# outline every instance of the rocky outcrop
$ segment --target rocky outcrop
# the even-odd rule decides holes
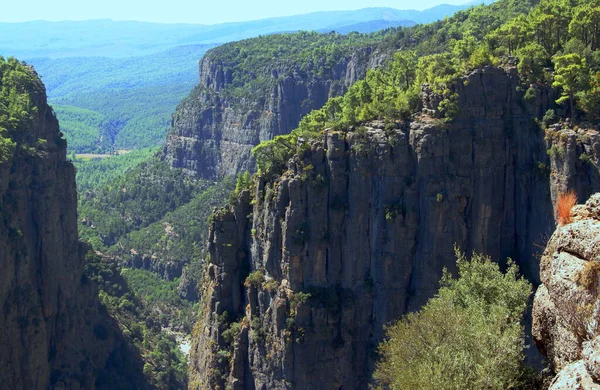
[[[297,127],[300,119],[314,109],[322,107],[328,98],[341,95],[356,81],[365,76],[367,69],[372,68],[383,62],[385,55],[366,47],[347,55],[341,56],[327,74],[317,75],[308,70],[302,70],[299,65],[285,65],[275,66],[263,82],[267,85],[265,91],[256,93],[248,97],[236,97],[227,91],[232,82],[235,63],[227,63],[217,56],[207,55],[200,62],[200,83],[185,101],[179,105],[164,147],[162,158],[175,168],[182,168],[192,175],[212,180],[246,171],[255,171],[255,164],[251,155],[251,149],[262,141],[271,139],[275,136],[289,133]],[[265,70],[248,70],[257,73]]]
[[[549,389],[600,389],[600,328],[598,322],[598,315],[600,305],[600,193],[592,195],[585,205],[575,206],[573,210],[573,222],[557,229],[550,239],[540,262],[540,274],[542,283],[536,292],[533,309],[533,335],[538,348],[547,356],[551,369],[557,374]]]
[[[587,199],[600,188],[600,144],[600,125],[590,126],[574,127],[566,123],[557,123],[549,127],[546,131],[547,152],[550,158],[550,172],[552,199],[555,201],[559,193],[569,190],[574,190],[581,201]]]
[[[131,268],[142,269],[158,274],[162,278],[166,280],[173,280],[176,278],[181,277],[184,267],[186,263],[170,260],[164,260],[155,255],[139,254],[136,250],[131,250],[130,255],[123,263],[125,267]]]
[[[309,143],[305,153],[290,160],[287,171],[277,179],[260,178],[253,193],[243,192],[237,205],[216,215],[209,234],[210,261],[203,286],[201,316],[192,345],[190,388],[214,388],[255,389],[367,388],[373,367],[374,349],[383,336],[383,326],[409,310],[418,309],[437,290],[443,267],[455,269],[454,244],[463,250],[483,252],[500,262],[511,256],[532,281],[538,278],[538,263],[535,254],[554,228],[552,186],[571,180],[560,176],[571,174],[557,157],[547,153],[551,145],[534,120],[537,114],[546,112],[552,97],[526,103],[517,87],[519,82],[515,69],[487,68],[473,72],[454,86],[460,114],[450,123],[437,120],[435,97],[424,93],[424,114],[410,123],[391,125],[376,121],[350,133],[326,130],[322,140]],[[575,151],[567,148],[563,158],[570,161]],[[591,140],[575,139],[578,148],[585,144]]]
[[[84,254],[89,248],[78,241],[76,213],[77,197],[75,186],[75,168],[66,159],[66,142],[60,138],[58,122],[51,108],[47,105],[44,87],[32,70],[27,71],[34,80],[28,93],[33,107],[30,111],[31,119],[27,124],[12,130],[17,143],[16,149],[0,158],[0,281],[0,346],[0,384],[3,389],[81,389],[104,388],[108,378],[122,384],[122,388],[144,388],[141,363],[123,340],[116,324],[102,310],[96,290],[84,273]]]

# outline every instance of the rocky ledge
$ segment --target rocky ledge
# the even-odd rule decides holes
[[[533,335],[538,348],[546,355],[551,369],[556,375],[550,385],[550,389],[600,389],[600,327],[598,321],[600,306],[600,193],[596,193],[583,205],[575,206],[572,211],[573,222],[557,228],[549,241],[540,263],[540,275],[542,283],[536,292],[533,309]]]

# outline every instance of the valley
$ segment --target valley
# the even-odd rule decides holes
[[[372,8],[356,11],[327,12],[221,25],[179,25],[108,21],[0,23],[0,30],[23,35],[23,43],[0,39],[0,107],[0,265],[9,271],[0,278],[0,302],[4,315],[0,382],[13,388],[234,389],[453,389],[594,389],[600,381],[595,362],[600,334],[595,324],[598,308],[598,195],[600,187],[600,2],[553,0],[500,0],[481,5],[439,6],[419,12]],[[57,39],[39,46],[30,36],[38,23]],[[84,39],[68,42],[63,31],[77,31]],[[123,37],[117,45],[110,34]]]

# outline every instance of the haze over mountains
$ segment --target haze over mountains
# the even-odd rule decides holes
[[[0,265],[0,369],[1,389],[193,390],[432,389],[473,389],[590,390],[600,388],[600,193],[600,0],[499,0],[490,5],[472,7],[436,22],[358,33],[415,21],[374,11],[377,18],[330,29],[333,18],[316,31],[273,33],[226,43],[158,36],[156,47],[148,36],[111,41],[98,35],[99,51],[123,44],[118,55],[43,56],[24,58],[0,57]],[[273,15],[279,1],[213,3],[201,14],[172,0],[162,5],[190,17],[234,18],[238,15]],[[52,50],[84,51],[85,34],[64,34]],[[74,17],[58,0],[47,18]],[[139,1],[131,14],[143,18],[144,11],[168,13]],[[334,1],[304,0],[301,7],[332,7]],[[50,107],[40,73],[54,95]],[[94,4],[107,10],[126,9],[107,6],[120,0]],[[6,5],[0,19],[18,15]],[[94,9],[90,17],[106,17]],[[356,0],[338,0],[348,7]]]
[[[371,28],[368,32],[387,27],[431,22],[453,14],[474,4],[479,4],[484,1],[476,1],[462,5],[452,5],[444,4],[422,11],[374,7],[351,11],[328,11],[242,22],[211,25],[189,24],[166,24],[132,21],[95,20],[50,22],[46,21],[35,21],[19,23],[0,23],[0,53],[21,58],[89,56],[126,57],[156,53],[176,46],[196,44],[222,43],[278,32],[288,32],[300,30],[342,30],[350,32],[354,24],[360,26],[368,22]],[[38,31],[45,31],[42,37]],[[19,35],[19,40],[12,39]]]
[[[389,27],[406,26],[439,20],[475,3],[462,5],[441,5],[422,11],[381,8],[368,8],[352,11],[330,11],[242,22],[209,25],[152,23],[135,21],[91,20],[83,21],[0,23],[0,55],[17,57],[33,65],[46,85],[50,102],[56,110],[69,143],[69,150],[79,153],[96,152],[105,153],[112,148],[131,149],[158,145],[163,142],[171,116],[177,104],[198,81],[198,61],[208,49],[222,43],[279,32],[306,30],[368,33]]]

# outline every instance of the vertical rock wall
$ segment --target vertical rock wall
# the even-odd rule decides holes
[[[127,348],[117,327],[106,313],[102,313],[96,290],[84,275],[84,253],[89,249],[77,240],[77,197],[75,185],[75,170],[72,164],[66,161],[66,142],[60,138],[58,122],[51,108],[47,105],[44,87],[37,77],[29,94],[36,111],[30,127],[17,129],[22,141],[13,157],[2,156],[0,167],[0,343],[0,387],[8,389],[41,389],[56,388],[81,389],[102,388],[102,375],[110,375],[125,388],[144,388],[141,372],[141,364]]]
[[[435,119],[434,97],[424,96],[425,113],[415,122],[398,124],[396,130],[377,122],[367,124],[366,129],[349,133],[326,131],[321,142],[313,142],[303,156],[296,156],[285,173],[275,181],[261,178],[252,197],[246,191],[236,206],[215,216],[209,236],[210,262],[204,283],[202,317],[197,325],[191,358],[191,388],[279,389],[344,388],[367,388],[376,346],[383,337],[383,326],[409,310],[418,309],[436,291],[443,267],[454,269],[454,244],[466,251],[483,252],[500,262],[511,256],[532,281],[538,278],[537,256],[554,227],[552,198],[563,182],[582,186],[579,169],[569,168],[578,149],[590,150],[592,159],[599,160],[597,136],[572,139],[574,147],[567,147],[567,136],[551,141],[533,120],[553,102],[552,91],[542,91],[535,102],[525,102],[517,87],[519,82],[515,69],[486,68],[474,72],[455,85],[461,114],[451,124]],[[590,190],[599,186],[592,169],[584,188]],[[559,143],[566,151],[561,155],[547,154],[547,149]]]
[[[251,149],[262,141],[271,139],[277,135],[288,134],[297,127],[300,119],[314,109],[322,107],[329,98],[341,95],[356,81],[365,76],[367,69],[378,66],[386,57],[370,48],[363,48],[350,55],[341,58],[328,76],[316,76],[292,66],[282,66],[272,70],[270,80],[265,81],[269,86],[267,95],[258,94],[250,99],[234,98],[222,93],[232,82],[232,65],[224,64],[217,58],[206,56],[200,61],[200,83],[187,99],[182,102],[174,115],[173,124],[163,151],[163,159],[176,168],[182,168],[192,175],[213,180],[246,171],[255,171],[255,164],[251,155]]]

